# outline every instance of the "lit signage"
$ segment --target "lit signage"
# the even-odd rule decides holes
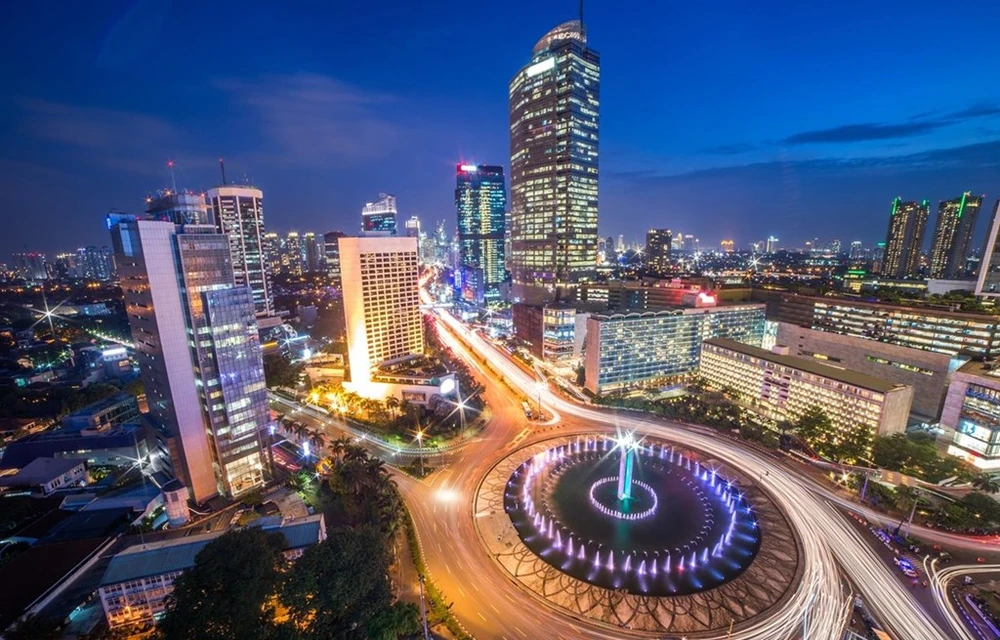
[[[454,379],[448,378],[443,380],[440,387],[440,390],[443,395],[448,395],[454,391],[456,386]]]
[[[464,165],[464,164],[460,166],[460,168],[463,172],[474,172],[478,169],[476,165]]]
[[[555,66],[555,58],[554,56],[532,65],[527,68],[526,73],[527,77],[532,77],[549,70],[553,69]]]
[[[698,293],[699,303],[707,305],[712,305],[716,304],[717,300],[715,296],[703,291]]]
[[[104,350],[101,354],[103,358],[115,358],[124,357],[127,353],[125,347],[115,347]]]

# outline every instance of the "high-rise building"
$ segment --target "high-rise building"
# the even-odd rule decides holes
[[[289,275],[301,276],[303,272],[302,245],[299,234],[293,231],[287,234],[284,240],[284,245],[282,249],[282,264],[283,272]]]
[[[664,275],[670,272],[670,266],[672,242],[672,232],[668,229],[651,229],[647,231],[645,249],[647,270],[658,275]]]
[[[450,244],[446,228],[446,224],[444,220],[440,220],[436,227],[434,240],[436,260],[439,264],[449,265],[451,261],[450,256]]]
[[[176,225],[171,221],[121,217],[109,223],[140,372],[146,391],[151,419],[166,435],[174,474],[187,486],[196,504],[222,493],[233,497],[263,484],[264,464],[261,434],[271,423],[252,289],[234,285],[230,239],[211,225]]]
[[[338,231],[324,233],[323,237],[325,257],[326,273],[331,282],[335,286],[341,286],[341,267],[339,249],[339,239],[347,236],[345,233]]]
[[[325,251],[322,237],[317,238],[316,234],[312,232],[305,232],[303,239],[304,241],[301,248],[302,252],[302,262],[305,271],[311,273],[326,272],[325,259]]]
[[[227,235],[230,241],[235,281],[236,286],[248,286],[252,290],[257,314],[269,316],[274,313],[271,273],[265,249],[265,229],[263,215],[262,191],[255,187],[243,185],[223,185],[208,190],[206,197],[219,231]]]
[[[455,199],[457,214],[457,227],[459,238],[459,265],[481,272],[483,294],[487,301],[498,301],[502,296],[502,289],[508,279],[504,249],[506,190],[503,167],[498,166],[459,164],[456,170],[456,182]]]
[[[778,244],[779,239],[772,235],[767,237],[765,248],[765,252],[770,254],[776,252],[778,247],[777,242]]]
[[[397,236],[397,204],[395,195],[380,193],[378,199],[374,202],[366,203],[362,210],[362,232],[364,236]]]
[[[954,279],[964,275],[968,252],[975,229],[979,210],[982,204],[983,196],[973,196],[971,192],[965,192],[960,197],[940,202],[934,233],[929,274],[931,278]]]
[[[1000,297],[1000,199],[998,199],[994,207],[992,221],[987,235],[977,282],[975,290],[976,295],[995,297]]]
[[[926,225],[929,213],[929,204],[927,200],[920,202],[910,201],[904,202],[898,196],[893,202],[886,239],[885,251],[881,266],[880,275],[891,278],[903,278],[916,275],[919,265],[920,255],[924,240]]]
[[[576,285],[593,277],[597,259],[599,112],[600,108],[600,55],[587,46],[586,34],[581,21],[574,20],[559,25],[543,36],[533,48],[531,61],[514,76],[509,86],[511,173],[511,266],[514,298],[525,302],[537,302],[570,297]]]
[[[284,273],[284,269],[282,263],[281,240],[276,232],[266,232],[262,239],[263,252],[268,265],[270,273],[273,275]]]
[[[851,242],[849,255],[850,259],[855,260],[860,259],[864,257],[864,253],[863,244],[860,240],[856,240]]]
[[[363,393],[371,378],[373,368],[422,353],[424,348],[422,318],[419,306],[419,276],[416,238],[363,238],[345,237],[338,240],[343,284],[343,294],[351,383],[358,393]]]
[[[57,280],[83,278],[83,269],[79,264],[78,253],[61,253],[55,255],[51,271]]]
[[[404,224],[406,237],[412,237],[419,238],[421,233],[421,225],[420,218],[415,215],[407,219]]]
[[[45,254],[34,252],[13,253],[13,268],[19,277],[31,282],[36,282],[48,279]]]
[[[114,271],[113,253],[109,247],[88,246],[77,249],[75,264],[77,271],[77,277],[81,277],[95,280],[106,281],[113,279]]]
[[[720,244],[721,250],[726,253],[731,253],[735,251],[735,244],[733,240],[726,239],[721,241]]]
[[[214,224],[212,213],[207,204],[204,193],[198,193],[187,190],[162,190],[146,198],[146,213],[153,218],[159,220],[165,220],[178,224]]]

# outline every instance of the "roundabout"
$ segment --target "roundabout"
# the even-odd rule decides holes
[[[666,441],[588,434],[550,439],[510,453],[493,466],[480,485],[475,500],[479,536],[488,551],[516,583],[553,607],[600,624],[652,633],[710,634],[756,621],[787,598],[800,576],[800,546],[786,518],[763,490],[737,470],[703,454]]]

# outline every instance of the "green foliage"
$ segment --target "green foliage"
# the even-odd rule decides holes
[[[271,600],[280,582],[281,552],[285,541],[281,534],[265,532],[258,528],[232,530],[210,543],[198,553],[194,567],[186,571],[177,579],[173,593],[168,598],[166,614],[158,626],[158,632],[164,640],[264,640],[269,638],[274,612]]]
[[[810,446],[823,455],[842,462],[856,462],[860,460],[867,459],[871,445],[871,438],[867,428],[860,426],[845,432],[835,427],[827,414],[817,406],[812,406],[790,425],[784,425],[785,430],[789,429],[808,442]]]
[[[1000,503],[983,493],[977,492],[972,492],[967,494],[957,501],[957,504],[967,510],[972,517],[977,520],[980,526],[985,526],[991,524],[1000,523]]]
[[[993,474],[988,474],[982,473],[972,479],[972,485],[976,488],[986,493],[993,494],[1000,492],[1000,476]]]
[[[421,629],[418,607],[412,603],[397,602],[378,612],[366,625],[367,637],[373,640],[394,640],[401,637],[417,636]]]
[[[265,378],[267,386],[272,388],[277,387],[283,387],[294,388],[301,382],[304,367],[301,363],[292,365],[283,355],[277,354],[272,354],[264,357],[263,361]]]
[[[396,610],[391,607],[392,595],[386,576],[390,564],[386,542],[381,531],[372,527],[339,528],[331,532],[327,540],[306,550],[281,586],[280,599],[289,611],[290,622],[299,637],[307,640],[350,637],[355,629],[376,629],[380,638],[395,638],[399,635],[392,633],[401,627],[410,633],[415,627],[415,610],[406,607]]]
[[[946,478],[967,473],[959,461],[951,457],[945,458],[938,455],[933,439],[922,437],[909,438],[901,433],[885,437],[877,437],[874,442],[872,458],[877,466],[916,477],[929,482],[938,482]]]

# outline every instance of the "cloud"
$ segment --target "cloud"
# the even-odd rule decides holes
[[[824,144],[834,144],[909,138],[922,135],[969,120],[1000,115],[1000,105],[989,103],[979,103],[963,109],[934,117],[930,117],[934,112],[926,112],[901,123],[869,123],[851,124],[797,133],[787,137],[782,142],[787,145]]]
[[[907,138],[927,133],[945,126],[947,122],[937,121],[918,122],[894,124],[870,123],[846,125],[825,129],[803,132],[784,138],[783,143],[790,145],[838,143],[844,143],[901,138]]]
[[[711,147],[701,150],[702,153],[713,155],[738,155],[758,149],[759,145],[748,143],[729,143]]]
[[[304,73],[288,76],[274,76],[253,80],[230,79],[219,82],[218,86],[229,94],[236,103],[249,108],[261,131],[285,162],[304,163],[318,161],[335,161],[348,162],[383,158],[395,149],[401,137],[400,129],[385,112],[400,102],[391,95],[363,90],[326,76]]]

